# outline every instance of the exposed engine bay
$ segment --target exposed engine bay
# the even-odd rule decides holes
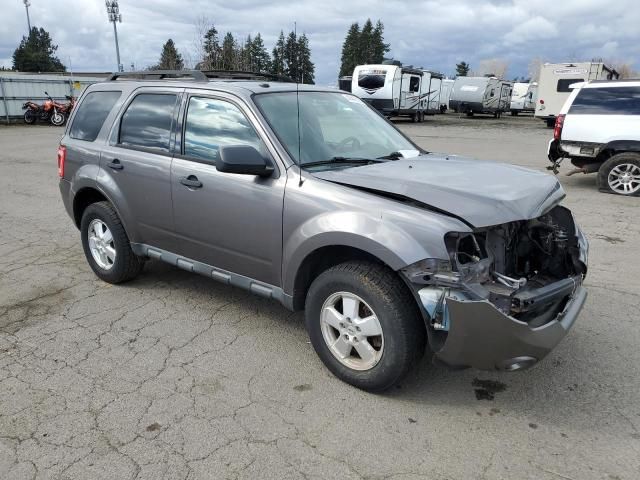
[[[580,248],[575,223],[569,210],[559,205],[546,214],[533,220],[513,222],[475,230],[471,233],[448,233],[445,237],[445,243],[450,256],[449,262],[430,259],[408,267],[405,272],[411,282],[425,286],[420,289],[420,295],[435,330],[449,330],[449,320],[446,305],[447,297],[459,300],[487,300],[503,313],[528,324],[532,327],[543,325],[555,317],[566,303],[586,273],[586,267],[580,258]]]

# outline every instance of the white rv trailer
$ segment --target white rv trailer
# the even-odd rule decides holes
[[[492,77],[457,77],[453,85],[449,102],[451,108],[458,113],[464,113],[471,116],[477,113],[484,114],[492,114],[496,117],[500,117],[501,113],[509,109],[513,86],[513,82]]]
[[[556,64],[546,63],[541,66],[538,81],[538,100],[535,107],[535,117],[546,121],[548,127],[554,127],[555,119],[571,92],[571,84],[594,80],[615,80],[620,76],[614,69],[601,62],[580,62],[578,63],[560,63]]]
[[[410,67],[403,67],[398,61],[393,64],[361,65],[355,67],[352,78],[352,93],[368,103],[382,114],[388,117],[395,116],[410,116],[415,122],[422,121],[428,104],[428,82],[424,81],[424,71]]]
[[[423,82],[428,96],[425,108],[424,113],[428,115],[433,115],[440,112],[441,94],[442,79],[444,75],[427,70],[423,70]]]
[[[440,109],[441,113],[445,113],[447,109],[450,109],[449,103],[452,87],[454,83],[454,79],[443,79],[442,82],[440,100]]]
[[[523,112],[529,112],[533,113],[535,109],[535,101],[534,96],[537,91],[537,82],[528,83],[516,82],[513,86],[513,91],[510,104],[510,111],[511,115],[517,115]]]

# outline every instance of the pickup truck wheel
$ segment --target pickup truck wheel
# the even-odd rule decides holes
[[[365,262],[347,262],[331,268],[319,275],[312,284],[307,295],[305,318],[306,326],[314,349],[328,369],[338,378],[356,387],[370,391],[381,391],[389,388],[398,382],[422,356],[425,346],[425,328],[412,296],[394,272],[383,266]]]
[[[82,215],[81,226],[82,245],[88,262],[95,274],[104,281],[115,284],[130,280],[137,276],[142,269],[144,261],[136,256],[131,249],[130,243],[123,226],[114,208],[109,202],[104,201],[92,204],[87,207]]]
[[[623,152],[612,156],[599,167],[598,174],[598,185],[601,190],[611,193],[630,196],[636,196],[640,195],[640,155],[635,153],[627,152]]]

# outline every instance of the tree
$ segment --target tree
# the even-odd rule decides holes
[[[158,64],[150,68],[150,70],[182,70],[184,67],[184,63],[182,57],[178,52],[172,39],[168,39],[166,43],[164,44]]]
[[[509,62],[503,59],[497,58],[490,59],[485,59],[480,61],[479,65],[478,75],[485,76],[495,76],[499,78],[506,78]]]
[[[272,52],[271,73],[275,75],[285,75],[285,38],[282,29]]]
[[[460,61],[462,62],[456,64],[456,75],[459,76],[467,76],[469,73],[471,67],[470,66],[467,62],[463,61]]]
[[[311,59],[311,55],[307,36],[304,33],[298,40],[298,58],[299,72],[300,76],[297,80],[302,83],[311,84],[315,84],[315,66]]]
[[[225,36],[222,44],[221,53],[220,66],[222,70],[233,70],[236,66],[236,41],[231,32],[227,32]]]
[[[219,43],[218,32],[216,28],[212,24],[206,32],[203,39],[203,56],[201,68],[204,70],[213,70],[219,67],[220,64],[221,50]]]
[[[288,77],[300,82],[299,47],[298,40],[295,32],[291,31],[287,37],[284,48],[284,56],[285,72]]]
[[[542,59],[539,57],[535,57],[529,62],[528,69],[528,75],[532,82],[537,82],[539,79],[540,70],[543,63]]]
[[[252,69],[253,71],[262,73],[270,71],[270,59],[268,51],[265,47],[260,33],[257,33],[251,45],[251,53],[253,66]]]
[[[373,31],[372,40],[372,62],[377,64],[382,62],[386,53],[390,51],[390,45],[384,42],[384,27],[381,21],[378,20],[375,27]]]
[[[351,25],[346,36],[342,47],[341,66],[339,76],[351,75],[358,64],[359,55],[358,52],[360,33],[360,29],[357,22]]]
[[[383,35],[384,27],[379,19],[374,27],[370,19],[367,19],[360,31],[358,23],[353,23],[349,28],[342,47],[341,66],[339,76],[350,75],[357,65],[368,64],[378,64],[383,62],[385,54],[390,50],[389,44],[385,43]]]
[[[67,70],[58,58],[54,55],[59,46],[53,44],[52,40],[48,32],[42,28],[32,27],[28,37],[23,37],[19,45],[13,53],[13,67],[15,70],[28,72],[63,72]]]

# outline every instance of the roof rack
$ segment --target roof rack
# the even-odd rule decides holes
[[[234,71],[212,70],[204,70],[200,72],[207,77],[213,79],[238,80],[266,80],[279,82],[296,83],[292,79],[286,76],[267,73],[244,71]]]
[[[147,71],[121,72],[113,73],[108,79],[108,81],[115,81],[121,78],[126,79],[153,80],[180,79],[190,77],[197,82],[208,82],[208,78],[203,72],[196,70],[151,70]]]

